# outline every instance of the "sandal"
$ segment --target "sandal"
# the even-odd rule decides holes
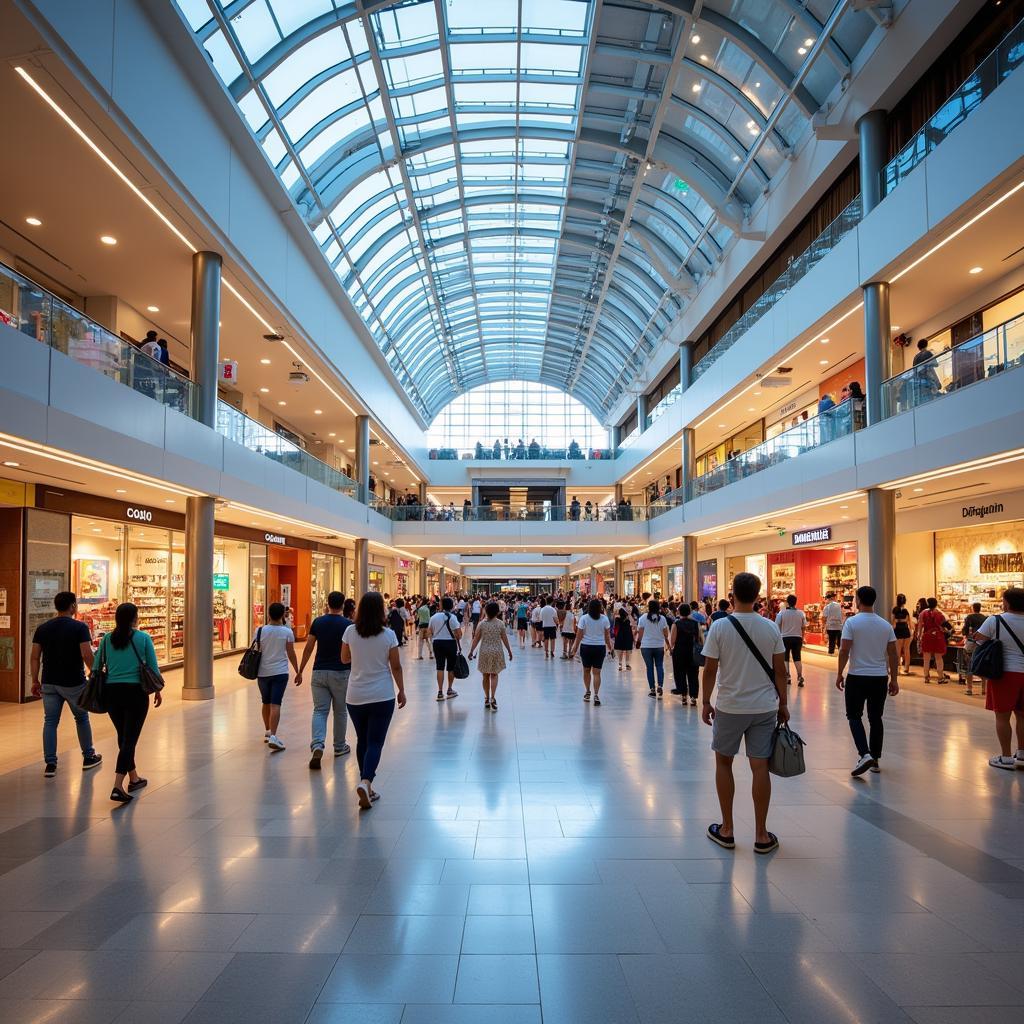
[[[709,825],[707,832],[708,838],[717,845],[728,850],[734,850],[736,845],[734,836],[727,837],[722,835],[721,830],[722,826],[719,822]]]
[[[455,691],[450,689],[447,692],[447,699],[451,699],[457,697],[458,693]]]
[[[764,843],[754,842],[754,852],[757,854],[767,854],[779,848],[779,841],[777,837],[774,833],[769,832],[769,841]]]
[[[131,793],[146,787],[148,783],[147,779],[140,777],[139,779],[133,782],[129,781],[127,788],[127,792]]]
[[[490,705],[492,712],[496,712],[498,710],[496,700],[492,700]]]

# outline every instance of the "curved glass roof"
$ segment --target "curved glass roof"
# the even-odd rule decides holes
[[[565,389],[601,417],[642,374],[651,352],[743,227],[748,208],[768,189],[875,25],[868,12],[834,11],[832,0],[661,0],[615,3],[590,0],[175,0],[180,10],[402,386],[428,421],[456,395],[488,381],[522,378]]]

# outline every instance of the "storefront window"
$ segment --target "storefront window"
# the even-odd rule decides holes
[[[328,593],[334,591],[345,592],[343,586],[343,560],[341,556],[327,553],[315,552],[312,556],[313,587],[312,600],[314,617],[321,614],[326,607]]]
[[[214,625],[214,651],[227,651],[247,646],[250,638],[248,625],[250,620],[249,599],[249,544],[243,541],[218,539],[214,543],[213,603]]]
[[[686,596],[685,593],[684,570],[682,565],[667,567],[666,571],[667,583],[667,594],[672,596],[681,598]]]
[[[383,593],[385,588],[385,577],[384,568],[377,566],[369,566],[368,571],[368,582],[370,590]]]
[[[965,618],[973,603],[981,603],[983,615],[998,614],[1002,609],[1002,594],[1008,587],[1024,587],[1024,523],[1008,523],[994,527],[957,529],[935,533],[935,566],[937,598],[941,609],[959,631]]]
[[[79,618],[89,626],[96,643],[102,635],[114,629],[114,611],[122,599],[124,554],[127,527],[104,520],[93,520],[82,517],[72,517],[71,533],[72,589],[78,596]]]

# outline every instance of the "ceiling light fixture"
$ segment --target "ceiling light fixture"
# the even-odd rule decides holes
[[[122,494],[127,493],[126,489],[121,488],[117,488],[116,490],[115,488],[115,493]]]
[[[150,305],[146,307],[148,312],[152,313],[156,313],[160,311],[158,307],[154,305]]]
[[[277,404],[280,406],[286,406],[286,404],[287,404],[285,400],[279,400]]]
[[[804,47],[802,46],[797,49],[798,54],[802,56],[806,54],[808,50]]]
[[[692,84],[691,91],[694,93],[700,93],[702,87],[700,82]]]
[[[700,43],[701,37],[696,33],[691,36],[691,42],[695,45]]]
[[[19,468],[21,463],[14,461],[7,460],[3,462],[3,466],[11,468]]]
[[[979,266],[975,266],[969,269],[969,273],[972,275],[980,274],[982,272],[983,268]]]
[[[114,236],[108,235],[101,235],[99,241],[108,246],[113,246],[117,244],[117,240]]]
[[[259,388],[259,392],[264,394],[269,393],[270,388],[264,387]]]
[[[322,415],[322,410],[320,409],[314,409],[314,414],[317,415]]]
[[[804,47],[810,48],[814,43],[814,38],[806,38],[803,43]]]
[[[703,62],[708,62],[709,58],[707,54],[700,54],[700,55],[699,59]]]
[[[38,218],[33,216],[30,216],[25,219],[27,224],[34,227],[42,226],[42,221]]]
[[[826,366],[828,365],[829,361],[830,360],[824,359],[820,360],[819,361],[819,365]]]
[[[268,358],[261,358],[259,362],[263,365],[270,365],[272,361]]]

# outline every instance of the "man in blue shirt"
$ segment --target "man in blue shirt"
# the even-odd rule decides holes
[[[350,753],[351,747],[345,742],[347,725],[346,697],[351,664],[341,662],[342,638],[347,628],[354,623],[349,616],[356,606],[350,598],[347,602],[341,592],[333,591],[327,596],[327,613],[316,618],[311,624],[295,683],[300,686],[306,664],[315,651],[311,683],[313,705],[310,770],[320,770],[326,741],[328,713],[333,709],[334,729],[334,757]]]

